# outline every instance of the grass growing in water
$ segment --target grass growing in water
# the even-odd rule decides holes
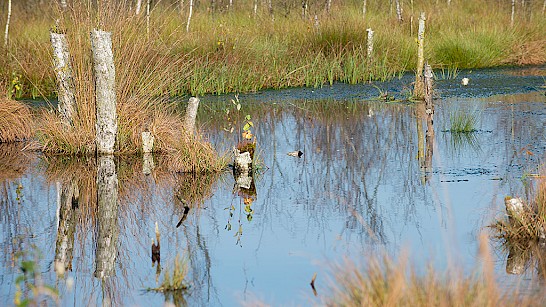
[[[459,134],[466,134],[476,132],[479,118],[479,113],[475,111],[469,112],[465,110],[459,109],[450,115],[450,126],[448,131],[452,133]]]
[[[165,293],[170,292],[186,291],[189,287],[185,280],[188,273],[188,269],[187,260],[183,259],[178,255],[175,258],[172,269],[172,274],[169,269],[164,270],[164,275],[163,279],[161,283],[158,287],[154,288],[148,288],[149,291],[161,292]]]

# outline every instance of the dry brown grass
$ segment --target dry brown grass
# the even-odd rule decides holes
[[[7,142],[14,142],[28,139],[32,136],[34,128],[33,126],[34,118],[29,108],[25,105],[19,102],[5,98],[0,98],[0,143]]]
[[[23,151],[25,144],[18,142],[19,143],[0,144],[0,182],[7,180],[12,180],[20,178],[29,168],[31,163],[35,158],[32,152]]]
[[[486,236],[481,236],[480,241],[480,257],[483,264],[474,277],[464,277],[461,272],[441,275],[431,269],[425,276],[419,276],[412,270],[405,257],[401,257],[398,263],[394,263],[389,257],[371,259],[366,269],[359,268],[352,262],[348,262],[344,265],[336,267],[335,282],[331,296],[327,298],[324,303],[328,306],[539,306],[545,303],[544,293],[520,293],[516,290],[509,290],[503,289],[496,283],[493,268],[493,263]]]

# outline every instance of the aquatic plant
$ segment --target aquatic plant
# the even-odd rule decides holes
[[[0,143],[20,141],[28,139],[32,136],[34,129],[33,123],[34,119],[29,107],[28,107],[22,103],[9,99],[0,97]]]
[[[462,109],[458,109],[451,114],[449,118],[450,125],[448,131],[452,133],[461,134],[466,134],[471,133],[477,131],[477,127],[480,113],[476,111],[472,111],[470,112]]]

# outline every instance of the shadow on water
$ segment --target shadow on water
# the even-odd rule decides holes
[[[166,300],[189,306],[229,306],[260,299],[275,305],[312,303],[327,293],[328,264],[346,258],[364,259],[378,251],[394,258],[406,247],[418,272],[423,272],[432,260],[438,269],[458,267],[468,272],[476,264],[477,234],[503,206],[504,195],[532,196],[523,178],[525,173],[534,173],[542,159],[546,146],[543,134],[546,113],[543,92],[471,98],[451,97],[436,101],[434,123],[430,122],[424,105],[367,101],[360,97],[315,99],[275,97],[271,92],[266,103],[241,96],[242,109],[227,119],[225,109],[231,106],[229,97],[202,99],[201,128],[217,149],[229,151],[240,140],[238,128],[247,114],[252,118],[257,145],[256,154],[266,167],[249,181],[237,178],[228,172],[211,176],[169,172],[169,160],[161,156],[149,157],[84,159],[23,155],[17,147],[0,146],[0,163],[3,266],[0,276],[0,300],[5,304],[12,304],[18,267],[12,256],[34,244],[43,252],[41,266],[45,282],[59,289],[63,306],[81,303],[124,305],[160,305]],[[162,294],[144,291],[158,286],[175,262],[177,254],[187,258],[189,290],[182,292]],[[476,131],[464,137],[442,132],[454,110],[477,110]],[[529,268],[531,256],[511,256],[509,260]],[[309,283],[315,272],[318,297],[313,299]],[[234,120],[235,129],[231,134],[227,124]],[[496,273],[507,271],[504,262]],[[518,283],[509,278],[508,286]],[[299,151],[303,155],[287,155]]]

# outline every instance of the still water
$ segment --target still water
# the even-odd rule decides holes
[[[539,172],[546,146],[544,135],[546,116],[544,85],[545,68],[460,72],[471,77],[471,84],[465,88],[456,80],[438,81],[439,98],[435,100],[434,139],[424,141],[422,136],[427,130],[423,107],[417,104],[375,98],[385,94],[402,99],[411,77],[391,82],[352,86],[340,84],[320,89],[294,89],[240,96],[241,110],[237,113],[230,101],[234,96],[202,97],[199,125],[202,131],[220,152],[230,150],[237,142],[239,125],[247,114],[253,119],[260,167],[250,191],[238,188],[231,172],[210,176],[172,173],[163,166],[161,157],[154,157],[153,167],[139,158],[105,161],[46,157],[32,153],[20,153],[20,146],[0,145],[1,215],[0,305],[12,305],[17,291],[15,280],[21,274],[16,256],[25,250],[26,259],[37,259],[43,283],[59,289],[61,305],[161,306],[166,300],[189,306],[228,306],[251,305],[261,302],[276,306],[319,304],[328,291],[335,265],[347,259],[365,265],[370,256],[387,254],[393,257],[407,254],[416,272],[424,272],[430,264],[439,270],[458,269],[470,275],[479,264],[477,236],[497,217],[503,217],[503,196],[532,197],[533,175]],[[189,289],[181,296],[174,297],[147,291],[159,285],[167,271],[171,272],[176,256],[187,261]],[[535,273],[530,269],[522,276],[506,274],[506,254],[498,249],[494,257],[497,276],[503,285],[510,287],[533,277]],[[461,114],[471,114],[475,121],[473,133],[462,134],[451,131],[454,118]],[[161,268],[151,262],[151,244],[157,223],[161,237]],[[104,191],[96,182],[106,169],[106,178],[118,188],[114,191]],[[234,132],[230,134],[225,108],[232,108],[231,117],[240,119]],[[57,260],[68,268],[63,277],[57,277],[54,264]],[[316,297],[309,284],[316,272]],[[304,152],[300,159],[286,154],[297,150]]]

